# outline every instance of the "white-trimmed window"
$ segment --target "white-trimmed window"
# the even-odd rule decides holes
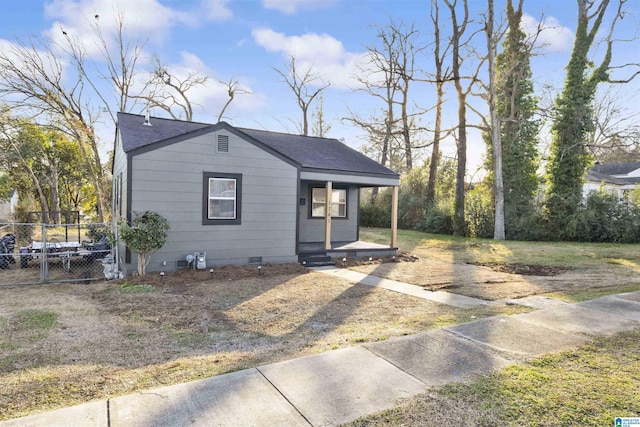
[[[347,189],[341,188],[333,188],[331,196],[331,217],[336,218],[347,218]],[[326,188],[322,187],[313,187],[311,191],[311,218],[325,218]]]
[[[226,174],[204,173],[203,191],[204,195],[203,202],[203,224],[240,224],[241,179],[241,175],[235,174]]]

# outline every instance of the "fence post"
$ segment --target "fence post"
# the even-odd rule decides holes
[[[41,261],[40,277],[41,283],[47,283],[48,279],[48,264],[47,255],[48,249],[46,244],[47,242],[47,238],[46,236],[47,232],[46,228],[46,224],[43,223],[41,226],[41,238],[42,242]]]

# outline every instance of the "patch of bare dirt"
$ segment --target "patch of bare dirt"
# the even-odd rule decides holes
[[[376,265],[389,263],[414,262],[419,261],[419,257],[408,253],[401,253],[396,256],[382,257],[377,257],[373,256],[369,257],[353,258],[333,258],[333,262],[338,266],[348,268],[357,266]]]
[[[482,262],[472,262],[468,264],[487,267],[494,271],[512,274],[516,274],[528,276],[556,276],[571,271],[573,268],[561,266],[537,265],[518,264],[520,263],[509,264],[490,262],[480,263]]]

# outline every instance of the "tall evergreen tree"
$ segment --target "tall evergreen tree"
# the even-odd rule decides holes
[[[533,211],[533,197],[537,188],[537,165],[538,155],[536,135],[539,129],[539,121],[534,118],[537,107],[537,100],[534,94],[530,64],[531,44],[520,27],[522,16],[522,0],[515,9],[512,2],[508,0],[506,8],[508,31],[502,44],[503,50],[496,58],[496,102],[497,112],[500,119],[500,132],[502,151],[502,165],[504,196],[505,233],[507,238],[512,239],[522,238],[526,220]],[[493,184],[493,149],[490,135],[485,135],[488,153],[486,168],[491,171],[488,183]]]
[[[589,58],[591,47],[604,19],[610,0],[593,1],[589,0],[578,0],[578,21],[572,53],[569,62],[563,91],[556,101],[555,115],[552,127],[552,142],[550,148],[550,158],[547,166],[548,180],[546,207],[551,233],[561,238],[571,238],[571,220],[582,199],[583,176],[591,160],[586,145],[588,133],[593,130],[593,102],[598,84],[608,80],[612,55],[613,31],[617,20],[623,15],[621,9],[626,0],[618,0],[616,14],[612,18],[606,42],[606,48],[602,61],[596,67]]]

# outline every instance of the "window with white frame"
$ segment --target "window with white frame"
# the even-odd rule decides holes
[[[237,174],[226,174],[204,173],[203,191],[204,195],[203,202],[203,224],[240,224],[241,179],[241,175]]]
[[[347,189],[341,188],[334,188],[332,191],[330,203],[331,203],[331,217],[336,218],[347,218]],[[322,187],[313,187],[311,191],[311,218],[325,218],[326,188]]]

